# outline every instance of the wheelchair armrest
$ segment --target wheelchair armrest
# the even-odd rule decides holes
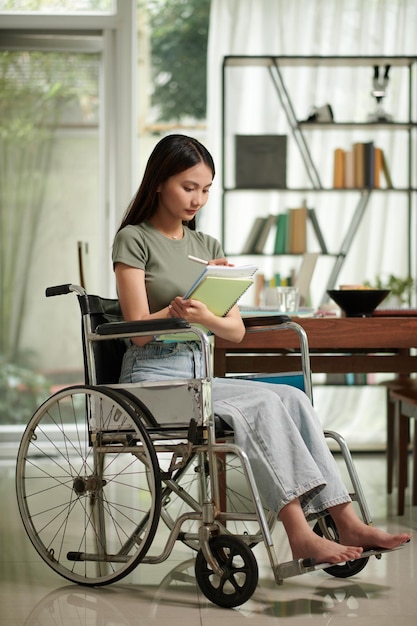
[[[190,329],[191,327],[187,321],[181,318],[160,318],[160,319],[136,321],[124,322],[114,322],[102,324],[95,329],[95,333],[102,336],[109,335],[144,333],[155,334],[174,331],[180,329]]]
[[[243,320],[246,329],[256,328],[263,327],[268,327],[285,324],[291,322],[291,318],[286,315],[266,315],[264,316],[244,317]]]

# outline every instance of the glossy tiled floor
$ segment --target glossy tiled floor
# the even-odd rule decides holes
[[[323,572],[316,572],[288,579],[279,588],[275,583],[262,546],[255,549],[260,571],[259,585],[251,599],[240,608],[228,610],[213,606],[199,591],[194,580],[192,551],[179,543],[169,560],[160,565],[141,566],[121,582],[101,589],[83,588],[72,584],[56,575],[37,555],[26,536],[19,518],[14,493],[14,462],[10,459],[0,459],[0,488],[2,509],[0,519],[1,546],[0,555],[0,626],[130,626],[167,623],[171,626],[210,626],[216,624],[248,623],[252,626],[275,624],[278,617],[280,625],[349,624],[386,626],[400,620],[402,626],[415,625],[417,618],[417,532],[417,507],[407,507],[406,516],[399,518],[392,514],[394,502],[385,495],[385,460],[383,455],[374,454],[370,456],[358,455],[355,460],[375,523],[392,531],[407,528],[414,529],[415,540],[403,549],[383,556],[381,560],[371,559],[365,569],[355,577],[344,579],[333,578]],[[290,558],[282,527],[278,526],[274,536],[279,559],[284,560]]]

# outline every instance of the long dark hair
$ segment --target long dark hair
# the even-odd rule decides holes
[[[157,190],[159,185],[171,177],[202,162],[206,164],[211,170],[214,179],[215,171],[213,158],[207,149],[196,139],[181,134],[172,134],[161,139],[155,147],[148,160],[142,181],[136,194],[129,205],[121,224],[119,230],[129,224],[139,224],[149,219],[156,211],[158,204],[158,197]],[[194,223],[186,223],[191,228],[195,228]]]

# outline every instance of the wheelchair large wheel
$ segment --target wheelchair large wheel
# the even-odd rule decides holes
[[[324,569],[329,574],[338,578],[347,578],[355,575],[362,571],[367,564],[369,559],[369,556],[364,558],[337,564],[336,564]],[[339,543],[339,538],[336,524],[329,514],[318,520],[313,529],[317,535],[326,537],[326,538]]]
[[[162,494],[161,518],[171,530],[176,521],[181,515],[191,511],[201,513],[204,493],[211,497],[208,462],[206,453],[201,453],[191,456],[186,465],[175,472],[170,480],[165,482]],[[224,455],[218,460],[219,468],[219,480],[222,487],[221,494],[221,509],[229,514],[254,515],[254,505],[249,493],[242,467],[239,459],[233,454]],[[241,519],[232,520],[223,523],[217,520],[221,533],[236,536],[252,548],[264,539],[257,521]],[[202,521],[188,521],[183,524],[181,538],[184,543],[195,550],[199,550],[198,529]],[[269,511],[265,511],[268,526],[271,532],[276,522],[276,516]],[[164,462],[159,459],[161,466]]]
[[[161,489],[158,464],[153,445],[141,421],[140,404],[134,407],[120,395],[105,387],[75,386],[60,391],[44,402],[35,413],[25,430],[18,453],[16,475],[17,499],[21,517],[28,535],[38,553],[51,568],[70,581],[86,585],[103,585],[119,580],[131,572],[144,557],[153,540],[159,522]]]
[[[253,595],[258,583],[258,568],[256,560],[250,548],[240,540],[235,537],[227,535],[218,535],[209,540],[210,550],[222,569],[223,574],[219,575],[213,571],[207,562],[201,550],[197,554],[195,565],[195,572],[197,581],[201,590],[208,599],[217,605],[226,608],[239,606],[247,601]]]

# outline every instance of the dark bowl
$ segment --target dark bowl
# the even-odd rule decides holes
[[[371,316],[376,307],[383,301],[390,292],[389,290],[377,289],[348,289],[344,290],[328,290],[327,293],[342,310],[347,317],[367,317]]]

